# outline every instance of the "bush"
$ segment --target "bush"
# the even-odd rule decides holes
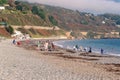
[[[7,2],[7,0],[0,0],[0,4],[6,4]]]
[[[38,15],[40,17],[44,20],[45,20],[46,16],[45,18],[45,13],[43,9],[39,9],[37,6],[33,6],[31,11],[33,12],[31,13]]]
[[[58,24],[56,20],[55,20],[53,16],[49,16],[49,20],[53,25],[57,25]]]
[[[6,32],[9,32],[11,34],[15,33],[14,32],[14,29],[10,26],[4,28],[8,31]]]

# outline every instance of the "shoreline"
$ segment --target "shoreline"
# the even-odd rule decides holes
[[[57,51],[61,50],[66,51],[70,53],[84,54],[85,53],[86,54],[87,53],[87,54],[98,55],[102,57],[102,56],[108,56],[108,57],[117,57],[120,58],[120,56],[112,55],[111,54],[100,54],[100,53],[96,53],[96,52],[89,53],[89,52],[84,52],[84,51],[76,51],[71,49],[67,49],[68,48],[61,47],[55,44],[53,45],[56,47]],[[50,39],[47,39],[47,38],[46,39],[31,39],[31,40],[24,40],[22,41],[23,43],[22,44],[27,43],[27,44],[29,45],[29,48],[31,46],[32,47],[32,45],[30,45],[28,44],[29,42],[26,41],[38,41],[38,40],[40,41],[43,42],[43,41],[46,41],[49,40],[50,41],[50,43],[54,43],[55,41],[60,41],[60,40],[67,40],[67,39],[51,39],[51,38]],[[37,48],[34,48],[38,46],[35,44],[33,46],[35,46],[35,47],[33,47],[34,49],[31,50],[36,50]],[[25,46],[21,46],[24,47],[28,45],[25,45]],[[52,52],[52,51],[48,51],[48,52]],[[20,42],[21,42],[21,41]],[[33,44],[33,43],[32,44]],[[43,52],[44,52],[44,51]]]
[[[80,46],[80,48],[79,49],[81,50],[80,48],[82,47],[82,51],[84,51],[84,49],[86,49],[87,50],[87,53],[89,51],[89,47],[91,47],[92,48],[92,51],[93,53],[101,54],[101,49],[103,49],[104,50],[102,54],[105,54],[105,55],[111,55],[111,56],[120,56],[120,54],[119,54],[119,49],[117,48],[114,49],[114,47],[112,47],[112,45],[109,46],[106,46],[105,47],[100,45],[99,47],[98,46],[95,46],[96,44],[91,44],[91,45],[88,43],[89,42],[89,39],[88,38],[86,42],[87,42],[87,44],[84,41],[82,41],[78,43],[74,43],[75,41],[77,42],[81,40],[77,40],[77,39],[71,41],[71,40],[67,40],[68,41],[68,45],[66,45],[65,41],[62,42],[61,40],[59,44],[59,40],[57,44],[59,46],[59,45],[62,46],[63,48],[66,48],[66,49],[73,49],[74,46],[75,46],[75,44],[78,44],[78,46]],[[97,41],[94,41],[94,39],[90,39],[90,41],[97,42]],[[74,43],[74,45],[73,44],[71,45],[69,44],[71,42],[71,43]],[[85,43],[85,45],[84,44],[82,44],[82,42]],[[65,42],[65,46],[63,46]],[[105,39],[102,39],[102,40],[105,40]],[[99,40],[101,40],[100,38]],[[62,45],[60,45],[61,43]],[[94,45],[92,46],[92,45]],[[98,39],[97,40],[98,40]],[[111,40],[111,39],[110,39]],[[102,41],[101,42],[102,42]],[[79,44],[80,43],[80,44]],[[104,44],[103,44],[104,45]],[[101,46],[101,47],[100,46]],[[87,48],[87,49],[86,49]]]
[[[47,51],[41,50],[36,47],[38,46],[33,43],[34,42],[39,40],[43,42],[49,39],[37,39],[37,40],[32,39],[32,41],[26,41],[26,40],[21,42],[21,45],[16,45],[19,47],[26,49],[30,51],[36,51],[38,56],[42,56],[48,59],[48,63],[50,60],[50,63],[56,65],[54,66],[65,68],[65,70],[67,69],[71,69],[69,70],[75,73],[79,73],[79,70],[83,69],[85,70],[87,69],[87,71],[91,71],[91,69],[95,69],[94,68],[98,70],[100,69],[99,73],[101,73],[101,70],[103,70],[103,72],[114,75],[114,80],[118,80],[120,79],[119,74],[120,76],[120,58],[119,56],[115,56],[103,54],[103,55],[95,53],[91,53],[79,52],[75,52],[75,51],[63,48],[58,47],[60,46],[55,46],[56,49],[51,51]],[[50,42],[52,42],[60,40],[61,39],[50,39],[49,38]],[[86,68],[82,67],[81,68],[81,64],[88,65],[87,67],[86,65]],[[75,69],[76,67],[77,69],[77,70]],[[111,80],[113,80],[112,78]],[[72,67],[74,68],[71,68]],[[92,68],[89,68],[90,67]]]

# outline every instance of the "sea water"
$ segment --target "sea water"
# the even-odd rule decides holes
[[[104,49],[104,54],[107,54],[120,56],[120,39],[88,39],[86,40],[67,40],[57,41],[56,40],[55,45],[65,48],[73,49],[74,46],[77,45],[80,47],[87,48],[88,50],[90,46],[92,48],[92,52],[99,53],[100,53],[102,47],[103,51]]]

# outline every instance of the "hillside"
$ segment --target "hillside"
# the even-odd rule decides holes
[[[56,7],[47,5],[32,3],[17,1],[12,0],[9,4],[5,10],[0,11],[0,22],[4,22],[8,25],[24,26],[26,25],[33,26],[37,26],[52,27],[57,26],[63,30],[62,33],[64,30],[64,34],[67,32],[71,32],[71,35],[77,38],[80,38],[84,36],[84,37],[89,38],[93,38],[99,35],[99,37],[111,36],[114,37],[116,36],[113,35],[117,33],[118,36],[117,37],[118,38],[120,30],[118,26],[119,26],[120,19],[120,15],[107,14],[99,15],[96,16],[96,15],[90,13],[86,13],[82,12],[76,10],[76,11],[59,7]],[[29,30],[35,32],[37,35],[48,36],[52,35],[53,33],[49,33],[52,31],[41,30],[37,30],[33,29],[35,30]],[[85,32],[85,35],[81,33],[84,32]],[[56,34],[58,33],[54,33],[54,36]],[[26,32],[24,33],[27,33],[27,31],[25,30]],[[107,35],[107,34],[111,33],[109,34],[111,35]],[[61,32],[60,30],[59,34]]]
[[[0,16],[0,21],[4,21],[8,23],[6,24],[15,25],[24,25],[22,26],[27,25],[34,25],[39,26],[43,25],[44,26],[48,26],[48,24],[41,19],[41,18],[36,15],[30,14],[22,14],[21,12],[15,11],[11,12],[6,10],[4,12],[3,10]]]
[[[115,20],[109,20],[111,19],[107,20],[104,20],[107,18],[103,16],[96,16],[93,14],[89,13],[85,13],[77,11],[75,11],[63,8],[57,7],[47,6],[47,5],[43,8],[47,9],[45,10],[48,11],[49,14],[53,15],[58,22],[59,26],[60,26],[65,29],[69,30],[73,29],[73,30],[75,29],[76,30],[80,29],[78,30],[85,30],[83,31],[87,30],[91,30],[93,31],[100,30],[100,32],[102,27],[104,30],[105,32],[107,27],[109,29],[107,29],[108,31],[111,30],[118,28],[115,26],[115,22],[113,25],[113,21]],[[104,21],[105,23],[102,22]]]

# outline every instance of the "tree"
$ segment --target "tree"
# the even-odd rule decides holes
[[[41,18],[45,20],[46,16],[45,18],[45,13],[43,9],[39,9],[37,6],[33,6],[31,12],[32,10],[32,13],[37,15],[41,17]]]
[[[13,34],[14,30],[11,26],[8,26],[4,28],[8,31],[6,32],[9,32],[11,34]]]
[[[7,2],[7,0],[0,0],[0,4],[6,4]]]
[[[16,5],[16,9],[22,11],[23,9],[24,8],[20,5],[18,5],[17,7]]]
[[[38,13],[38,17],[39,15],[44,21],[46,17],[45,16],[45,12],[44,11],[40,9]]]
[[[13,2],[16,4],[14,5],[18,5],[22,2],[18,1]]]
[[[25,4],[21,4],[23,8],[24,11],[26,11],[30,10],[30,6],[24,3]]]
[[[37,6],[33,6],[31,11],[32,11],[33,14],[38,14],[39,10]]]
[[[54,25],[57,25],[58,24],[56,20],[55,20],[53,16],[49,16],[49,18],[50,22]]]

